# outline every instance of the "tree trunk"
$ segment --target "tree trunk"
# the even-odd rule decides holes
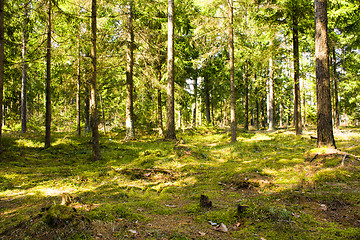
[[[248,75],[247,70],[248,72],[248,65],[246,61],[245,64],[244,76],[245,92],[245,121],[244,128],[245,130],[249,130],[249,86]]]
[[[163,120],[162,103],[162,97],[161,88],[160,86],[162,77],[161,68],[161,64],[159,60],[158,73],[158,80],[159,86],[157,90],[157,96],[158,114],[158,120],[159,136],[162,137],[164,136],[163,124]]]
[[[207,74],[205,74],[204,79],[204,91],[205,111],[206,120],[208,124],[211,124],[210,103],[210,91],[209,89],[210,85],[210,81]]]
[[[334,85],[334,101],[335,109],[334,124],[337,129],[339,128],[340,124],[340,117],[339,104],[338,87],[338,76],[336,68],[337,68],[336,59],[336,55],[335,48],[334,46],[332,53],[333,51],[333,69],[334,79],[333,77]]]
[[[127,97],[126,98],[126,140],[135,139],[134,118],[133,107],[133,71],[134,59],[133,54],[134,44],[133,21],[133,4],[132,0],[127,1],[127,62],[126,83],[127,87],[126,88]]]
[[[236,133],[237,127],[235,111],[236,107],[235,85],[234,63],[234,47],[233,20],[233,0],[229,0],[229,43],[228,41],[229,49],[229,54],[230,82],[230,94],[231,104],[230,108],[231,116],[231,142],[236,142],[236,137],[237,139]]]
[[[2,145],[2,132],[3,114],[3,90],[4,70],[4,0],[0,0],[0,154],[3,150]]]
[[[327,29],[327,0],[315,0],[315,47],[316,69],[316,76],[317,98],[317,143],[318,147],[325,146],[331,148],[336,148],[335,141],[333,133],[332,116],[331,102],[330,87],[329,64],[328,42]]]
[[[87,82],[83,84],[85,85],[84,91],[84,95],[85,97],[84,102],[84,106],[85,124],[85,132],[87,132],[87,133],[91,131],[90,116],[90,91],[89,87],[90,83],[86,81]]]
[[[52,12],[51,0],[49,0],[48,13],[48,25],[47,40],[47,44],[46,65],[46,113],[45,117],[46,117],[45,123],[46,125],[45,144],[45,148],[49,148],[51,145],[51,33],[52,29],[51,20],[51,10]]]
[[[81,36],[80,31],[81,33],[81,28],[79,28],[79,32],[78,49],[78,59],[77,78],[77,90],[76,99],[77,117],[77,132],[78,136],[81,136],[81,98],[80,100],[81,92]]]
[[[259,132],[260,126],[259,121],[260,123],[259,115],[259,111],[260,113],[259,108],[259,100],[257,96],[256,103],[256,128]]]
[[[27,66],[27,50],[28,34],[28,30],[27,28],[29,19],[28,16],[28,9],[30,2],[25,2],[24,5],[23,33],[22,46],[22,78],[21,99],[21,133],[25,133],[27,130]]]
[[[158,91],[157,94],[158,111],[158,120],[159,136],[162,137],[163,137],[164,133],[163,129],[162,112],[162,95],[160,87],[159,87],[157,91]],[[161,70],[160,73],[158,74],[160,74],[159,78],[161,78]]]
[[[97,34],[97,5],[96,0],[92,0],[91,26],[91,39],[92,43],[91,50],[92,70],[92,74],[90,82],[90,108],[91,118],[90,122],[92,131],[92,161],[96,161],[101,158],[100,151],[98,124],[97,96],[97,50],[96,46]]]
[[[167,126],[166,139],[176,139],[175,124],[174,90],[175,75],[174,62],[175,59],[174,54],[174,0],[168,0],[168,60],[167,67],[168,73],[167,96]]]
[[[275,129],[274,124],[274,89],[273,70],[273,62],[272,57],[270,57],[269,62],[269,71],[268,88],[267,107],[268,123],[269,125],[268,130],[273,130]]]
[[[106,135],[106,124],[105,111],[103,101],[101,94],[99,95],[100,99],[100,103],[102,112],[103,128],[104,135]]]
[[[300,74],[299,53],[299,48],[298,19],[298,15],[297,6],[294,6],[293,15],[293,50],[294,72],[294,122],[296,135],[302,135],[301,111],[300,90],[300,77],[299,79]]]
[[[192,122],[192,126],[193,128],[196,127],[196,123],[197,109],[197,78],[196,78],[192,81],[194,81],[194,102],[193,107]]]

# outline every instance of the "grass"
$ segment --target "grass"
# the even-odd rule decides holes
[[[360,162],[352,156],[347,157],[342,165],[343,156],[338,154],[327,154],[325,149],[316,149],[314,140],[309,137],[312,132],[296,137],[292,131],[258,132],[238,132],[238,142],[229,144],[230,135],[223,129],[199,128],[177,133],[186,142],[181,144],[164,141],[153,136],[140,136],[137,141],[125,142],[122,134],[111,133],[101,138],[102,161],[90,162],[91,147],[89,143],[90,136],[78,137],[71,134],[53,133],[53,146],[49,149],[42,149],[42,136],[37,133],[18,134],[10,133],[3,138],[4,151],[0,157],[0,239],[218,239],[360,239]],[[336,132],[336,142],[339,149],[354,155],[360,155],[360,128],[348,128]],[[213,203],[213,208],[201,208],[199,201],[201,194],[207,195]],[[215,230],[208,222],[225,223],[229,231],[225,233]],[[67,206],[59,205],[64,194],[71,196],[71,204]],[[239,204],[248,206],[245,211],[238,213],[237,208]],[[319,156],[312,160],[315,153]]]

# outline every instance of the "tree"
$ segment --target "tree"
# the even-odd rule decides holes
[[[96,0],[92,0],[91,21],[91,39],[92,45],[91,49],[92,71],[92,75],[90,81],[90,108],[91,116],[90,123],[92,131],[92,160],[95,161],[99,160],[101,157],[100,153],[100,149],[98,125],[98,121],[97,98],[97,54],[96,56],[97,50],[96,44],[97,36],[97,5]]]
[[[268,86],[267,105],[268,110],[267,108],[268,115],[267,113],[268,119],[268,130],[273,130],[275,129],[274,122],[274,77],[273,60],[271,56],[269,59],[269,71]]]
[[[229,0],[229,30],[228,28],[229,34],[229,43],[228,41],[229,49],[229,53],[230,81],[230,94],[231,104],[230,108],[231,116],[231,142],[236,142],[236,133],[237,127],[235,111],[236,107],[235,85],[234,61],[234,43],[233,22],[233,1]]]
[[[127,3],[127,60],[126,83],[126,95],[127,93],[126,102],[126,140],[130,140],[135,138],[134,119],[133,106],[133,74],[134,56],[133,51],[134,47],[134,43],[133,20],[133,1],[129,0]]]
[[[48,21],[47,38],[47,42],[46,63],[46,110],[45,119],[46,117],[45,124],[46,131],[45,136],[45,148],[49,148],[51,145],[51,40],[52,24],[51,20],[52,4],[51,0],[49,0],[48,7]]]
[[[4,0],[0,0],[0,154],[3,150],[2,145],[2,131],[3,113],[3,91],[4,71]]]
[[[22,58],[22,78],[21,99],[21,132],[24,133],[27,131],[27,69],[28,65],[26,57],[27,53],[28,31],[27,29],[28,25],[29,18],[28,17],[28,10],[30,2],[27,0],[24,4],[24,10],[23,27]]]
[[[330,86],[329,63],[328,41],[327,26],[327,0],[315,0],[315,49],[316,71],[317,102],[317,143],[318,147],[325,146],[331,148],[336,148],[335,141],[333,133],[332,114],[331,103]]]
[[[293,20],[292,24],[293,40],[293,50],[294,72],[294,122],[296,135],[302,135],[301,110],[300,89],[300,71],[299,50],[299,40],[298,19],[298,6],[297,1],[295,1],[291,4],[293,4],[292,16]]]
[[[174,15],[175,9],[174,4],[174,0],[168,0],[168,61],[167,65],[168,71],[167,97],[167,126],[166,139],[176,139],[175,126],[175,118],[174,97],[174,86],[175,78],[174,59],[175,61],[174,52]]]

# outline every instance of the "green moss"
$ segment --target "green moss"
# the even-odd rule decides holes
[[[67,206],[61,205],[54,205],[48,210],[42,218],[43,221],[47,224],[52,227],[57,227],[68,224],[74,219],[76,215],[76,211],[72,208]]]

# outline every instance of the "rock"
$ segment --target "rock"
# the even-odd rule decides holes
[[[249,207],[249,206],[242,205],[238,205],[237,207],[237,211],[238,215],[239,215],[246,211]]]
[[[201,195],[200,200],[200,205],[201,207],[210,208],[212,207],[212,202],[209,198],[209,197],[205,195]]]
[[[220,225],[214,228],[216,231],[224,232],[228,232],[228,229],[226,225],[222,223]]]

